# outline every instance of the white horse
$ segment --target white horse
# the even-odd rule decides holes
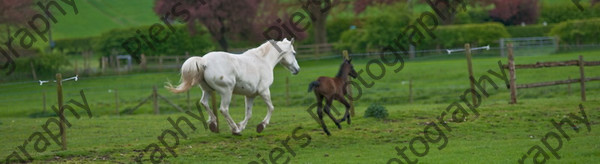
[[[193,86],[199,84],[203,92],[200,102],[209,114],[209,126],[212,132],[217,132],[217,124],[216,117],[209,106],[210,93],[213,91],[221,95],[221,100],[220,109],[234,135],[241,135],[241,131],[245,129],[246,125],[252,114],[253,99],[257,96],[261,96],[268,107],[268,111],[264,119],[257,127],[257,132],[261,132],[269,123],[274,107],[271,101],[270,92],[269,88],[273,82],[273,70],[277,63],[281,64],[289,70],[295,75],[299,72],[300,68],[295,58],[295,51],[293,46],[294,38],[289,41],[285,39],[282,41],[267,41],[260,46],[249,50],[241,54],[233,54],[225,52],[211,52],[201,57],[192,57],[186,60],[182,66],[180,84],[175,88],[168,82],[166,88],[175,93],[179,93],[187,91]],[[229,114],[228,110],[232,95],[233,94],[245,95],[245,119],[238,124],[236,124]],[[272,43],[276,44],[280,48],[276,48]]]

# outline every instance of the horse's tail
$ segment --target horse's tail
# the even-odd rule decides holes
[[[314,81],[309,84],[308,92],[312,91],[314,87],[318,87],[320,85],[319,81]]]
[[[184,92],[188,90],[193,86],[200,83],[204,78],[204,67],[206,62],[200,57],[191,57],[185,61],[182,66],[181,71],[181,76],[180,83],[177,87],[173,87],[173,86],[169,81],[166,85],[165,88],[174,93],[179,93]]]

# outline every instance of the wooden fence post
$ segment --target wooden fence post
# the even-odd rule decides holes
[[[568,83],[568,85],[567,89],[568,95],[571,95],[572,92],[571,87],[571,83]],[[571,76],[569,76],[568,81],[571,81]]]
[[[480,102],[476,102],[476,93],[477,95],[475,88],[474,81],[470,79],[474,79],[473,77],[472,64],[471,57],[471,53],[470,44],[468,43],[465,44],[465,49],[467,61],[468,71],[469,75],[470,89],[471,87],[472,100],[473,104],[479,103]]]
[[[34,80],[37,81],[37,77],[35,69],[33,64],[33,60],[31,63],[30,61],[30,65],[33,77]]]
[[[75,60],[74,67],[74,71],[76,75],[79,74],[78,62],[76,61]]]
[[[213,91],[211,93],[211,107],[214,114],[216,118],[215,119],[217,123],[216,126],[216,130],[217,128],[216,132],[218,133],[219,132],[218,128],[219,130],[218,121],[218,112],[217,112],[218,110],[216,98],[216,93],[217,92]]]
[[[61,137],[61,146],[62,150],[67,150],[66,131],[65,119],[67,119],[64,116],[63,97],[62,90],[62,75],[59,73],[56,74],[57,90],[57,96],[59,109],[60,127],[59,126]]]
[[[508,62],[510,81],[510,91],[511,99],[509,103],[512,104],[516,104],[517,102],[517,95],[516,76],[514,60],[513,47],[512,43],[508,43]]]
[[[350,116],[353,117],[355,116],[355,113],[353,101],[352,99],[347,100],[349,101],[350,107]],[[347,50],[343,50],[343,58],[347,60],[350,60],[350,58],[348,54],[348,51]],[[350,98],[351,96],[352,98],[352,90],[351,85],[347,85],[347,92]],[[349,82],[351,80],[349,76],[348,78]]]
[[[118,91],[119,90],[115,89],[115,111],[118,117],[120,115],[119,110],[119,104]]]
[[[43,109],[42,113],[45,113],[46,109],[46,93],[44,90],[43,95]]]
[[[147,67],[147,60],[145,54],[141,54],[141,59],[140,66],[143,71],[146,71]]]
[[[286,89],[286,106],[289,106],[290,104],[289,88],[290,87],[289,82],[289,76],[286,76],[286,87],[285,85]]]
[[[153,86],[153,91],[152,96],[153,102],[154,112],[155,114],[159,114],[160,113],[159,109],[158,98],[157,90],[156,86]]]
[[[585,64],[584,61],[583,56],[580,55],[579,58],[580,75],[581,92],[581,99],[582,101],[586,101],[585,88],[585,79],[584,68]]]
[[[409,101],[412,105],[413,101],[413,85],[412,87],[413,83],[411,78],[409,81]]]
[[[162,70],[163,68],[163,56],[161,56],[163,55],[159,56],[159,69]]]

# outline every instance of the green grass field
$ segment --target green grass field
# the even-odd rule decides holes
[[[119,111],[131,109],[151,94],[153,86],[158,86],[158,93],[187,110],[186,94],[171,94],[162,87],[166,81],[179,82],[179,74],[176,70],[120,75],[82,77],[76,82],[72,81],[64,82],[65,101],[72,99],[80,102],[79,91],[85,92],[93,117],[88,119],[83,111],[76,108],[83,117],[79,120],[67,113],[67,118],[73,126],[67,129],[68,141],[68,150],[63,151],[52,139],[36,143],[37,137],[24,148],[33,159],[33,163],[132,163],[148,145],[156,143],[167,157],[160,159],[165,163],[248,163],[252,161],[271,163],[269,153],[283,151],[278,163],[283,163],[288,157],[291,163],[384,163],[393,158],[401,159],[394,147],[410,147],[412,138],[424,136],[423,129],[436,120],[449,104],[459,100],[464,91],[469,88],[468,74],[464,54],[430,57],[406,61],[403,71],[393,73],[398,65],[386,67],[383,79],[375,80],[362,73],[366,80],[375,84],[372,88],[361,87],[362,98],[354,102],[356,113],[351,125],[342,122],[343,129],[337,129],[329,118],[324,119],[333,136],[327,136],[306,110],[315,102],[313,93],[306,93],[307,85],[319,76],[335,76],[341,60],[335,59],[299,62],[303,70],[296,77],[280,66],[275,67],[275,83],[270,87],[275,108],[270,125],[260,134],[255,129],[266,113],[264,102],[258,98],[255,102],[253,116],[242,136],[232,136],[223,117],[219,114],[220,133],[216,134],[204,129],[203,122],[178,111],[163,101],[159,103],[161,114],[154,116],[151,102],[147,102],[132,114],[117,115],[115,111],[115,91],[118,91]],[[600,130],[598,125],[600,118],[600,82],[586,82],[587,101],[581,102],[579,84],[564,85],[518,90],[519,104],[508,104],[509,92],[501,80],[490,75],[487,70],[499,72],[497,62],[507,63],[506,59],[488,55],[482,56],[474,55],[473,66],[475,78],[487,74],[501,87],[497,90],[487,83],[490,97],[483,98],[482,103],[477,109],[479,117],[468,116],[463,122],[449,122],[452,132],[441,127],[448,141],[442,149],[443,142],[428,142],[429,150],[421,157],[415,156],[409,148],[405,151],[411,161],[417,159],[421,163],[516,163],[532,146],[539,145],[547,155],[549,163],[597,163],[600,159]],[[0,82],[0,163],[4,163],[7,156],[14,152],[25,158],[19,147],[35,132],[41,132],[47,137],[43,127],[48,119],[57,118],[49,106],[57,105],[56,84],[39,85],[37,81]],[[154,1],[83,0],[76,2],[80,14],[73,15],[71,9],[67,9],[67,15],[55,14],[59,23],[53,26],[54,39],[95,36],[115,28],[124,28],[161,23],[153,11]],[[549,132],[559,133],[550,121],[568,118],[570,113],[580,116],[578,104],[583,105],[591,126],[590,132],[583,123],[575,120],[579,133],[565,126],[565,131],[571,140],[562,139],[562,148],[558,150],[559,160],[539,141]],[[517,70],[517,80],[518,84],[579,78],[579,68],[574,66],[552,68]],[[575,60],[582,54],[586,61],[600,61],[600,51],[586,51],[551,54],[534,50],[516,51],[516,64],[529,64],[541,61],[554,61]],[[188,118],[197,129],[193,130],[181,124],[187,139],[179,138],[179,145],[173,149],[177,157],[165,150],[158,138],[166,130],[174,130],[168,119],[176,119],[181,117]],[[376,102],[386,107],[390,116],[382,120],[362,117],[367,107]],[[241,121],[244,117],[243,96],[235,96],[230,111],[235,121]],[[368,62],[376,58],[357,58],[353,60],[356,70],[365,70]],[[200,98],[201,89],[195,88],[190,91],[191,109],[197,114],[194,102]],[[585,67],[586,77],[600,77],[600,67]],[[417,13],[430,10],[426,5],[416,5],[413,12]],[[414,103],[409,102],[409,83],[412,79],[413,85]],[[427,149],[417,141],[414,148],[420,153]],[[146,152],[141,161],[150,163],[151,152]],[[286,78],[289,78],[289,100],[286,100]],[[543,3],[568,3],[556,0],[544,0]],[[173,145],[174,139],[167,134],[166,142]],[[376,66],[372,66],[373,74],[382,74]],[[56,133],[59,129],[51,124],[49,131]],[[43,98],[46,94],[46,109],[43,111]],[[79,57],[68,56],[72,60],[82,61]],[[550,139],[550,145],[555,146],[558,141]],[[353,87],[353,93],[358,93],[359,89]],[[342,109],[341,105],[335,102],[337,109]],[[284,145],[289,136],[288,148]],[[532,163],[530,156],[525,163]],[[65,73],[64,77],[74,76]],[[293,133],[298,126],[302,128]]]
[[[343,129],[337,129],[330,119],[324,119],[333,135],[327,137],[306,110],[314,101],[314,94],[306,92],[307,84],[321,75],[333,76],[338,71],[340,60],[301,61],[302,72],[295,77],[278,65],[275,70],[275,81],[271,88],[272,96],[276,108],[270,124],[263,133],[256,133],[255,128],[265,115],[266,108],[261,100],[255,101],[254,114],[242,136],[232,136],[224,120],[220,117],[220,134],[215,134],[205,130],[200,121],[177,111],[164,102],[160,102],[161,115],[152,115],[152,103],[145,104],[132,115],[115,116],[114,90],[118,90],[121,110],[129,109],[151,94],[152,85],[158,86],[160,94],[186,108],[185,95],[173,95],[161,87],[168,80],[175,82],[179,80],[177,71],[128,75],[82,78],[76,82],[64,82],[65,100],[73,99],[81,102],[78,91],[84,90],[94,118],[81,118],[67,117],[73,126],[67,130],[69,150],[63,151],[50,139],[46,151],[35,153],[33,141],[26,148],[36,162],[132,162],[146,146],[152,143],[161,144],[157,138],[164,130],[173,129],[167,119],[188,118],[198,129],[194,131],[182,124],[188,139],[180,139],[176,149],[177,157],[165,150],[167,156],[163,161],[173,163],[193,163],[201,161],[215,163],[243,163],[265,159],[269,161],[270,150],[285,150],[279,163],[289,158],[292,163],[382,163],[397,157],[395,147],[409,146],[411,139],[423,135],[423,128],[438,117],[450,103],[460,100],[460,95],[469,87],[465,57],[459,54],[442,59],[434,59],[407,61],[403,70],[398,73],[392,73],[397,66],[386,67],[386,77],[375,81],[364,74],[367,80],[375,83],[372,88],[362,88],[362,97],[355,102],[356,114],[351,125],[342,124]],[[491,159],[483,163],[514,163],[534,145],[543,146],[539,140],[547,133],[555,130],[550,121],[564,119],[570,112],[578,115],[579,93],[579,83],[572,84],[572,94],[568,93],[566,85],[519,90],[519,104],[508,105],[509,93],[500,79],[490,76],[496,82],[501,84],[498,91],[487,85],[490,96],[482,100],[482,105],[477,109],[481,115],[477,118],[470,115],[463,123],[450,122],[451,132],[444,131],[448,139],[447,146],[439,150],[440,143],[430,143],[427,155],[417,158],[421,163],[482,163],[482,159]],[[33,132],[44,132],[42,126],[47,119],[56,117],[29,118],[50,113],[49,108],[42,114],[41,94],[46,91],[48,106],[56,104],[56,88],[53,84],[40,86],[35,82],[0,83],[0,107],[0,124],[1,144],[0,157],[5,158],[27,139]],[[582,103],[591,125],[591,132],[587,131],[582,123],[576,122],[580,129],[578,134],[570,128],[565,128],[570,140],[562,140],[563,144],[558,153],[562,159],[556,159],[549,151],[549,163],[594,163],[600,156],[598,122],[600,118],[600,82],[587,82],[587,101]],[[574,78],[578,78],[578,67],[559,67],[530,70],[517,70],[518,84]],[[589,61],[600,60],[599,50],[545,55],[516,55],[516,64],[522,64],[549,61],[575,60],[579,54]],[[473,61],[475,77],[489,75],[488,70],[499,72],[497,62],[507,63],[505,58],[476,56]],[[384,105],[390,114],[389,118],[382,120],[361,117],[365,110],[372,102]],[[237,96],[230,111],[235,121],[243,119],[243,97]],[[408,79],[413,79],[415,101],[412,105],[408,101]],[[357,71],[365,68],[367,62],[373,58],[354,58]],[[600,67],[586,67],[586,77],[600,76]],[[285,77],[290,79],[290,105],[286,105],[285,94]],[[289,136],[293,137],[288,144],[296,155],[291,155],[281,142]],[[201,90],[195,87],[191,92],[192,100],[199,100]],[[417,142],[416,150],[423,153],[424,147]],[[144,154],[143,161],[149,162],[150,152]],[[415,155],[406,150],[411,160],[416,159]],[[310,143],[300,135],[310,135]],[[175,142],[167,135],[167,143]],[[303,127],[295,133],[291,133],[298,127]],[[551,146],[556,144],[554,140],[550,140]],[[52,125],[50,130],[59,131]]]

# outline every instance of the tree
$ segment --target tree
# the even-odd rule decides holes
[[[0,37],[3,39],[7,39],[11,32],[10,30],[11,26],[16,26],[25,24],[28,18],[29,18],[37,13],[37,11],[33,9],[33,0],[0,0],[0,24],[5,25],[6,29],[6,37]]]
[[[539,15],[539,9],[538,0],[494,0],[495,9],[490,11],[490,17],[503,23],[509,25],[514,25],[524,23],[530,24],[535,23]]]
[[[171,21],[176,20],[181,21],[186,23],[192,35],[196,32],[196,23],[201,23],[206,27],[213,38],[218,42],[220,47],[226,52],[228,49],[228,38],[242,37],[251,35],[252,32],[255,25],[253,23],[261,0],[157,0],[155,3],[154,11],[164,19]]]

